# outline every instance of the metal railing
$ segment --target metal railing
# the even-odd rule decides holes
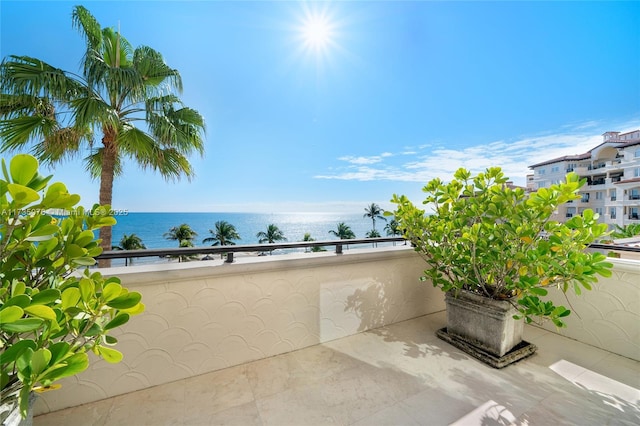
[[[114,250],[102,252],[96,259],[124,259],[148,257],[178,257],[198,255],[218,254],[226,256],[225,263],[234,263],[234,253],[248,253],[252,252],[267,253],[280,249],[289,249],[323,247],[335,246],[335,254],[343,254],[344,246],[371,244],[375,246],[380,243],[393,243],[397,242],[408,243],[404,237],[380,237],[378,238],[353,239],[318,241],[307,241],[266,244],[234,245],[199,247],[170,248],[135,250]],[[594,243],[589,245],[590,249],[631,252],[640,253],[640,247],[635,247],[611,244]]]
[[[204,255],[215,254],[226,255],[225,263],[233,263],[234,253],[246,253],[255,252],[266,253],[281,249],[289,249],[323,247],[335,246],[335,254],[342,254],[344,246],[367,244],[371,244],[375,246],[380,243],[406,242],[405,238],[401,237],[380,237],[376,238],[352,239],[317,241],[307,241],[265,244],[234,245],[194,247],[170,248],[153,249],[131,250],[115,250],[105,251],[95,259],[123,259],[149,257],[185,257],[197,255]]]

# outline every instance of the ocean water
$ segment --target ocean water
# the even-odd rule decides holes
[[[135,234],[140,237],[147,248],[171,248],[177,246],[177,241],[164,238],[164,234],[173,228],[186,223],[198,234],[193,242],[195,246],[206,246],[211,244],[203,244],[202,240],[213,235],[208,230],[215,230],[215,221],[225,220],[234,226],[242,239],[235,241],[237,245],[258,243],[257,232],[266,231],[268,224],[275,224],[282,231],[289,242],[302,241],[305,233],[309,233],[316,241],[338,239],[329,233],[330,230],[337,230],[337,223],[344,222],[349,226],[358,238],[365,238],[367,233],[373,228],[371,219],[363,217],[364,212],[360,214],[318,213],[280,213],[270,214],[248,213],[129,213],[116,216],[117,223],[113,228],[113,244],[118,245],[124,234]],[[387,236],[384,227],[387,223],[378,219],[375,227],[382,236]]]

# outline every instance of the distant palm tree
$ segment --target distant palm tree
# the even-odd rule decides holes
[[[203,244],[212,243],[211,246],[216,246],[235,245],[234,240],[239,240],[241,238],[236,229],[235,226],[226,221],[217,221],[215,224],[215,230],[209,230],[212,236],[206,238],[202,240]],[[224,258],[224,253],[221,253],[221,258]]]
[[[177,227],[172,227],[168,232],[163,235],[166,239],[179,241],[178,242],[179,247],[185,247],[182,242],[187,242],[191,245],[188,246],[193,246],[192,240],[197,236],[196,232],[192,230],[188,224],[182,224]]]
[[[629,225],[622,226],[616,225],[615,230],[611,233],[611,237],[616,238],[630,238],[640,234],[640,224],[627,224]]]
[[[315,246],[310,248],[305,248],[305,252],[310,252],[308,251],[315,252],[320,252],[325,251],[327,250],[323,247]],[[303,239],[303,241],[307,242],[316,241],[314,238],[312,238],[310,233],[305,233]]]
[[[120,241],[120,245],[111,247],[114,250],[133,250],[146,249],[146,246],[143,244],[142,239],[135,234],[130,234],[128,237],[125,233]],[[129,261],[133,266],[133,258],[125,258],[125,266],[129,266]]]
[[[380,208],[380,206],[375,203],[371,203],[368,207],[365,208],[365,214],[362,216],[372,219],[372,229],[375,230],[376,219],[380,219],[386,221],[386,218],[383,216],[384,210]]]
[[[269,224],[267,228],[266,232],[262,231],[258,232],[256,235],[260,244],[268,243],[271,244],[280,241],[287,241],[282,231],[274,224]],[[269,252],[272,253],[272,250]]]
[[[197,256],[193,254],[189,254],[191,255],[184,255],[172,256],[173,258],[177,257],[178,258],[178,262],[187,262],[196,258],[197,258]],[[194,246],[192,241],[190,240],[184,239],[186,240],[181,240],[179,246],[181,248],[192,247]]]
[[[375,229],[372,229],[372,230],[366,233],[366,238],[377,238],[381,236],[379,232]],[[373,242],[373,247],[377,247],[377,243]]]
[[[217,221],[215,224],[215,230],[208,230],[213,235],[202,240],[203,244],[212,243],[212,246],[236,245],[235,244],[234,240],[239,240],[241,238],[236,229],[235,226],[226,221]]]
[[[387,236],[394,236],[392,237],[404,235],[403,234],[402,230],[399,229],[399,224],[395,217],[389,221],[385,226],[384,228]],[[395,245],[395,241],[394,240],[393,245]]]
[[[329,233],[339,238],[340,239],[355,239],[356,237],[354,233],[349,226],[344,223],[345,222],[340,222],[337,226],[337,230],[330,230]]]

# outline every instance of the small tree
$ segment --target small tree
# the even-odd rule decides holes
[[[3,159],[0,184],[0,398],[3,407],[19,404],[22,417],[26,417],[30,392],[51,387],[59,379],[77,374],[85,370],[89,364],[87,352],[91,351],[111,363],[118,363],[123,355],[113,347],[118,340],[109,333],[129,321],[130,316],[144,311],[140,293],[126,290],[117,277],[105,278],[98,272],[85,268],[96,263],[95,258],[103,251],[93,233],[105,226],[112,226],[116,220],[109,215],[110,206],[97,206],[89,210],[77,206],[81,198],[76,194],[70,194],[64,184],[59,182],[49,184],[50,178],[39,175],[37,160],[32,156],[21,154],[12,159],[8,169]],[[68,214],[61,218],[54,217],[46,211],[63,208]],[[0,414],[0,422],[4,424],[4,418],[8,413],[3,410]]]
[[[394,195],[392,201],[398,206],[395,215],[406,236],[424,257],[427,267],[423,279],[430,279],[434,286],[455,294],[464,289],[486,297],[511,301],[529,323],[533,316],[550,319],[559,327],[565,326],[562,318],[571,313],[563,306],[555,306],[553,302],[540,299],[548,294],[547,288],[555,287],[566,293],[571,288],[579,295],[583,289],[589,290],[599,275],[609,277],[612,265],[603,254],[586,252],[585,248],[596,239],[606,234],[607,225],[598,223],[598,216],[588,209],[563,224],[549,219],[560,204],[580,198],[579,189],[586,182],[573,173],[568,174],[565,181],[527,195],[522,188],[510,188],[501,169],[496,166],[474,176],[467,170],[459,168],[451,182],[446,184],[439,179],[433,179],[422,190],[427,194],[424,204],[433,208],[432,214],[418,208],[405,196]]]

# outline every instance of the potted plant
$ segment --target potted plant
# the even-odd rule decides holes
[[[549,319],[558,327],[565,327],[564,319],[571,311],[544,298],[552,286],[566,293],[570,289],[579,295],[583,289],[589,290],[599,276],[611,276],[611,265],[603,254],[586,252],[585,248],[596,239],[606,234],[607,225],[598,223],[596,215],[590,209],[562,224],[549,219],[560,204],[579,198],[578,190],[586,182],[573,173],[568,174],[565,181],[527,194],[524,189],[507,185],[508,180],[500,168],[495,167],[473,176],[468,170],[459,169],[449,184],[434,178],[422,189],[427,195],[424,203],[432,208],[431,212],[418,208],[404,196],[393,195],[392,202],[398,205],[394,214],[405,234],[418,252],[422,253],[427,264],[423,280],[429,280],[446,293],[447,313],[447,328],[437,332],[439,336],[497,368],[534,353],[535,346],[522,341],[523,319],[529,324],[534,318]]]
[[[20,154],[11,159],[9,169],[3,159],[0,180],[0,307],[0,421],[4,424],[14,424],[27,416],[31,391],[40,391],[57,387],[54,383],[61,378],[74,375],[86,369],[89,363],[87,351],[91,351],[109,362],[119,362],[123,355],[112,347],[118,341],[108,333],[126,323],[130,317],[143,311],[140,293],[127,291],[116,277],[104,278],[99,272],[86,268],[95,263],[94,257],[102,251],[93,233],[101,227],[114,225],[115,221],[109,214],[109,206],[95,206],[90,211],[76,206],[80,200],[79,195],[69,193],[63,183],[49,183],[51,176],[44,177],[38,173],[38,161],[33,156]],[[50,214],[51,209],[63,209],[66,213],[62,218]]]

